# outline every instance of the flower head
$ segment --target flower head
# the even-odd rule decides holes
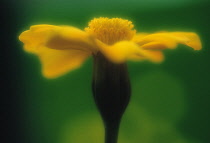
[[[105,43],[110,45],[120,41],[129,40],[131,40],[136,33],[136,30],[132,29],[134,28],[134,26],[131,21],[126,20],[119,18],[111,18],[113,19],[105,18],[96,18],[90,21],[88,27],[84,29],[89,34],[94,35],[97,39]]]
[[[40,25],[31,26],[30,30],[24,31],[19,37],[20,41],[24,42],[24,50],[28,52],[36,54],[39,58],[42,64],[42,72],[45,77],[50,78],[54,78],[62,75],[68,72],[81,66],[82,63],[91,55],[93,55],[99,52],[103,54],[108,60],[114,63],[122,63],[127,60],[138,61],[145,60],[149,60],[153,62],[161,62],[163,59],[162,49],[172,49],[176,48],[178,44],[183,44],[188,46],[196,50],[201,50],[201,43],[199,38],[196,33],[188,32],[160,32],[151,34],[147,33],[137,33],[133,25],[130,21],[119,18],[94,18],[89,24],[84,31],[74,27],[68,26]]]

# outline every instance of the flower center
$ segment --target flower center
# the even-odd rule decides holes
[[[95,18],[89,22],[88,28],[87,26],[85,29],[85,31],[90,34],[95,36],[96,38],[105,43],[110,45],[115,43],[116,42],[125,40],[129,40],[135,35],[136,31],[137,30],[133,29],[134,26],[131,21],[126,20],[119,18],[114,18],[108,19],[110,18],[106,18],[100,17],[102,18]]]

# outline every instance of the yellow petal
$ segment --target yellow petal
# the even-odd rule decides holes
[[[173,45],[169,43],[170,44],[166,43],[167,42],[169,42],[167,41],[165,42],[151,42],[145,44],[141,46],[142,49],[149,50],[162,50],[167,48],[174,47],[174,43]]]
[[[66,26],[62,26],[44,25],[34,25],[36,26],[31,26],[30,30],[28,30],[22,33],[19,37],[20,41],[24,42],[24,49],[29,52],[36,53],[42,47],[48,47],[48,48],[61,50],[68,49],[74,49],[88,51],[92,51],[95,47],[94,41],[93,37],[92,37],[83,31],[74,27]]]
[[[180,42],[181,43],[190,47],[191,47],[195,50],[201,50],[202,47],[201,42],[199,36],[195,33],[189,32],[172,32],[171,34],[174,36],[179,38]]]
[[[129,41],[122,41],[112,45],[98,44],[99,46],[99,50],[111,61],[115,63],[121,63],[126,61],[127,60],[143,60],[147,59],[152,61],[155,62],[159,62],[163,60],[163,56],[161,52],[159,51],[152,51],[141,49],[138,45],[133,42]]]
[[[137,34],[133,36],[132,41],[136,43],[141,42],[141,40],[146,36],[150,34],[148,33],[137,33]]]
[[[36,54],[39,58],[42,64],[42,72],[45,77],[50,78],[54,78],[64,74],[69,71],[78,68],[90,54],[94,51],[96,47],[94,43],[94,39],[90,36],[84,32],[76,28],[72,27],[63,26],[43,25],[35,25],[28,30],[22,33],[19,37],[20,41],[24,42],[24,49],[29,52]]]
[[[148,35],[143,37],[139,39],[136,43],[140,45],[141,47],[142,48],[150,50],[160,50],[168,48],[171,49],[176,48],[178,43],[186,45],[194,49],[195,50],[200,50],[201,48],[201,42],[197,34],[196,33],[188,32],[160,32],[162,33],[157,33]]]
[[[79,50],[59,50],[51,49],[44,47],[42,47],[36,54],[39,58],[42,64],[42,71],[43,75],[47,78],[55,78],[60,76],[70,71],[80,67],[82,64],[90,54],[90,53]]]
[[[164,56],[162,52],[160,51],[152,51],[146,50],[145,53],[149,58],[149,60],[151,60],[153,62],[159,63],[163,61],[164,60]]]

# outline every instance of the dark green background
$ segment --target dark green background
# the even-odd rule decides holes
[[[141,1],[115,0],[112,1],[92,0],[87,1],[83,0],[74,1],[68,0],[22,0],[17,2],[12,0],[4,4],[1,11],[5,13],[3,21],[5,25],[2,29],[5,34],[1,36],[4,44],[2,54],[2,82],[4,85],[2,89],[3,97],[2,108],[6,111],[5,118],[9,123],[8,127],[5,131],[9,136],[8,141],[18,143],[22,142],[31,143],[98,143],[103,142],[103,126],[91,96],[92,60],[91,58],[79,69],[57,79],[49,80],[42,77],[41,73],[40,64],[36,56],[25,53],[22,49],[22,43],[18,41],[18,35],[23,31],[29,28],[30,25],[38,24],[71,25],[83,29],[92,18],[97,17],[119,17],[132,20],[138,32],[175,31],[192,31],[199,34],[204,48],[200,51],[195,51],[185,46],[180,45],[176,50],[165,50],[165,61],[161,64],[155,64],[147,62],[128,62],[133,91],[132,99],[123,119],[120,132],[120,143],[209,143],[210,113],[210,88],[209,84],[210,80],[210,56],[210,32],[209,28],[210,24],[210,2],[206,1],[192,0],[178,0],[174,1],[158,0]]]

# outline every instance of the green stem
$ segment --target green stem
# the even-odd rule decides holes
[[[106,59],[101,53],[97,53],[94,57],[94,62],[93,77],[92,88],[94,100],[98,108],[104,122],[105,130],[105,143],[117,143],[118,134],[120,122],[124,112],[129,102],[131,94],[130,83],[130,81],[127,69],[126,63],[116,64],[113,63]]]
[[[108,124],[110,125],[105,125],[105,143],[117,143],[118,137],[119,128],[120,122],[115,122],[117,123]]]

